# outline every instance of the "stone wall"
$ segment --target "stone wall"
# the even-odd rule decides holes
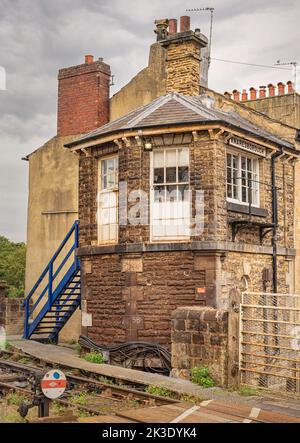
[[[157,252],[138,254],[97,254],[91,257],[82,256],[83,295],[86,314],[91,314],[91,324],[83,331],[91,338],[102,343],[109,344],[125,341],[138,340],[159,343],[170,347],[170,323],[171,313],[179,306],[193,305],[198,306],[215,303],[209,298],[214,296],[214,291],[210,291],[210,285],[213,285],[213,278],[210,274],[210,267],[214,267],[214,261],[210,261],[208,256],[199,256],[196,260],[194,252],[188,251],[169,251],[163,252]]]
[[[211,375],[218,386],[227,386],[228,380],[228,321],[228,312],[224,310],[218,310],[207,307],[180,307],[172,313],[171,329],[172,349],[172,375],[176,377],[190,379],[191,373],[191,369],[200,366],[208,366]]]
[[[0,328],[3,327],[5,331],[6,335],[22,335],[24,327],[24,310],[22,306],[23,302],[23,299],[13,298],[8,298],[3,295],[0,295]]]
[[[129,145],[123,144],[118,148],[113,142],[102,147],[95,147],[89,156],[82,154],[80,158],[79,181],[80,256],[83,264],[82,277],[85,314],[91,317],[85,332],[92,338],[103,343],[112,343],[130,340],[145,340],[170,345],[170,313],[179,306],[209,306],[220,309],[229,309],[229,294],[232,289],[243,290],[264,291],[262,271],[266,268],[272,271],[272,237],[269,233],[260,245],[259,229],[246,227],[241,230],[233,243],[229,221],[249,218],[240,208],[234,211],[228,209],[226,198],[226,144],[224,139],[215,132],[199,132],[196,140],[190,135],[183,144],[190,147],[190,186],[194,196],[197,190],[204,190],[204,230],[186,242],[151,243],[149,223],[137,225],[119,225],[118,243],[113,245],[99,245],[97,234],[98,159],[114,152],[119,154],[119,183],[126,183],[128,192],[140,189],[150,193],[150,163],[151,153],[142,149],[134,140]],[[276,168],[277,185],[280,189],[278,201],[278,290],[284,292],[293,291],[291,264],[293,260],[293,164],[285,164],[279,158]],[[252,221],[272,221],[271,189],[269,185],[261,188],[261,214],[252,216]],[[263,159],[260,166],[261,180],[269,184],[271,179],[270,159]],[[272,290],[272,280],[266,283],[266,290]],[[178,134],[182,146],[185,134]],[[128,202],[127,211],[129,210],[134,202]],[[164,145],[170,146],[165,138]]]

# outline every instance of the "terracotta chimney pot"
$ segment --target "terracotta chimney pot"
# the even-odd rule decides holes
[[[231,99],[231,93],[230,93],[226,91],[225,93],[224,91],[224,95],[227,99]]]
[[[274,97],[275,95],[275,87],[274,85],[270,83],[271,84],[268,84],[269,93],[269,97]]]
[[[85,63],[88,64],[93,63],[94,61],[94,56],[92,55],[85,55]]]
[[[243,89],[242,94],[242,101],[247,101],[248,99],[248,94],[246,89]]]
[[[259,96],[260,100],[261,98],[265,98],[266,96],[266,86],[260,86],[259,92]]]
[[[190,31],[190,16],[181,16],[180,19],[180,32],[186,32]]]
[[[234,91],[233,89],[233,99],[236,101],[240,101],[240,93],[239,91],[235,89]]]
[[[253,87],[251,87],[250,90],[250,100],[256,100],[257,98],[257,90]]]
[[[285,93],[285,84],[281,82],[280,82],[277,84],[278,88],[278,95],[284,95]]]
[[[295,92],[294,90],[294,86],[292,81],[288,81],[287,83],[288,89],[288,93],[290,94]]]
[[[176,34],[177,32],[177,19],[169,19],[169,34]]]

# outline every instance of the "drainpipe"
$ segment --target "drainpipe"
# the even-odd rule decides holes
[[[273,251],[273,292],[276,293],[277,291],[277,237],[278,215],[277,195],[276,180],[276,172],[275,170],[276,160],[283,152],[282,147],[278,152],[274,153],[271,157],[271,166],[272,188],[272,223],[274,224],[273,229],[272,241]]]

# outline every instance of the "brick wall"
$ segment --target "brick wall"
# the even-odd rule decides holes
[[[109,120],[109,97],[110,67],[101,61],[94,61],[87,59],[86,63],[80,65],[62,69],[59,70],[58,79],[58,123],[57,135],[63,136],[86,133],[108,122]]]
[[[216,383],[221,386],[227,386],[227,381],[228,363],[227,359],[228,353],[228,312],[207,307],[180,307],[172,313],[172,332],[171,336],[172,340],[172,375],[176,377],[190,379],[191,373],[191,369],[198,366],[208,366],[212,377]]]

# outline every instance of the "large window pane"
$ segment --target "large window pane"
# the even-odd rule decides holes
[[[176,167],[167,167],[166,170],[166,182],[169,183],[176,183]]]
[[[178,169],[178,182],[188,182],[189,178],[189,170],[188,166],[179,166]]]
[[[154,171],[154,184],[159,183],[164,183],[164,168],[155,168]]]
[[[153,159],[154,167],[155,168],[161,167],[164,163],[164,151],[154,151],[153,155]]]
[[[166,162],[165,166],[167,167],[174,166],[176,167],[176,150],[167,149],[166,152]]]
[[[189,166],[189,150],[188,148],[178,149],[178,166]]]

